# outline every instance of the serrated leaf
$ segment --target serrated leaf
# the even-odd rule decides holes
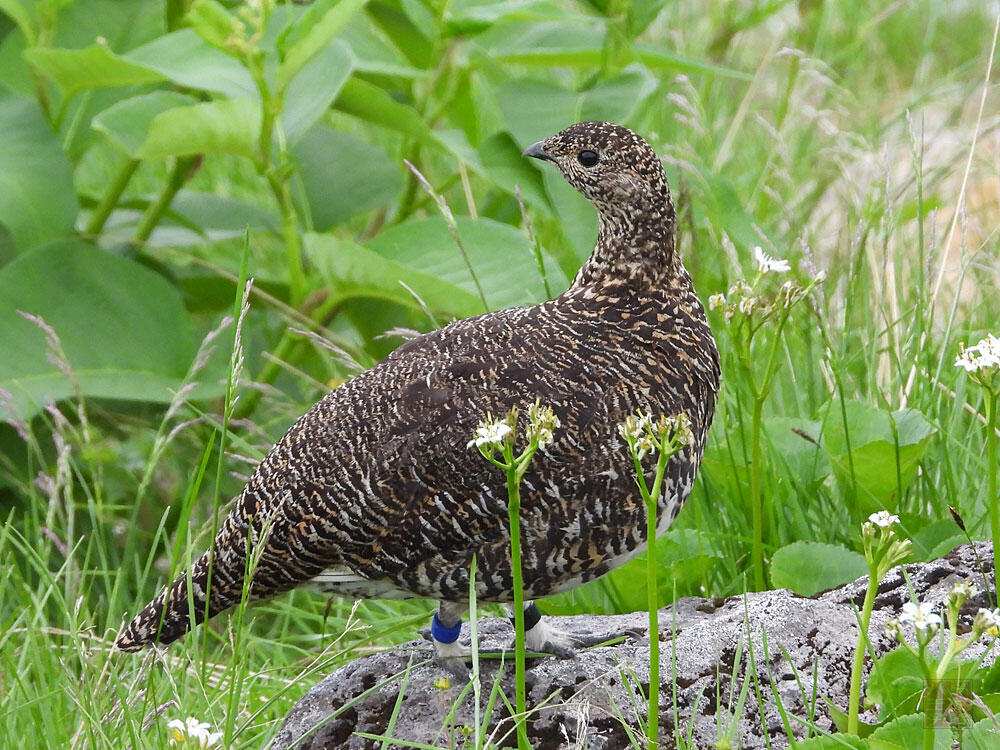
[[[165,80],[163,76],[155,71],[117,55],[103,45],[92,45],[80,50],[44,48],[32,48],[25,51],[24,56],[34,69],[57,84],[67,98],[82,90],[101,87],[118,87],[155,83]]]
[[[167,91],[156,91],[142,95],[120,101],[95,116],[91,124],[94,129],[105,134],[112,142],[131,157],[136,157],[148,133],[152,121],[161,113],[174,108],[195,104],[196,100],[179,92]]]
[[[72,178],[72,168],[57,139],[34,99],[10,98],[0,100],[0,132],[4,133],[3,145],[0,149],[0,224],[6,227],[18,250],[22,252],[54,239],[72,235],[78,209]]]
[[[777,588],[787,588],[803,596],[810,596],[854,580],[866,574],[868,570],[864,557],[857,553],[840,546],[810,541],[798,541],[780,548],[773,555],[770,568],[771,584]]]
[[[17,414],[24,419],[39,411],[50,400],[60,400],[75,394],[69,379],[48,360],[44,332],[17,314],[18,310],[41,316],[56,332],[84,396],[166,403],[181,384],[198,346],[178,291],[160,276],[141,265],[78,240],[67,240],[24,254],[0,270],[0,348],[6,355],[0,359],[0,387],[11,393]],[[203,395],[220,393],[221,385],[204,379]]]
[[[260,111],[257,103],[247,99],[213,101],[175,108],[162,112],[153,118],[148,134],[137,154],[138,158],[149,158],[210,153],[231,153],[252,159],[256,158],[257,140],[260,127]]]
[[[317,54],[326,47],[360,9],[366,4],[367,0],[338,0],[317,19],[309,15],[310,23],[305,34],[294,43],[288,50],[276,73],[276,86],[279,91],[285,90],[303,67]]]
[[[923,714],[911,714],[895,720],[879,728],[869,736],[868,743],[870,750],[909,750],[926,747],[924,743],[924,724],[926,720]],[[946,724],[936,723],[933,730],[933,750],[950,750],[952,746],[952,733]]]

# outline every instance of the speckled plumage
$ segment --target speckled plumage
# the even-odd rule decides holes
[[[549,160],[599,209],[600,231],[594,252],[565,294],[539,305],[507,309],[459,321],[403,344],[376,366],[334,390],[299,419],[259,465],[217,535],[213,548],[194,564],[190,575],[196,623],[213,615],[236,604],[241,596],[248,549],[255,551],[250,598],[265,597],[311,581],[333,592],[362,597],[426,597],[452,603],[467,599],[470,558],[477,554],[479,600],[508,602],[513,599],[504,476],[467,444],[486,413],[500,415],[538,400],[554,409],[561,423],[553,443],[535,457],[522,487],[521,531],[525,598],[545,596],[593,579],[639,553],[645,546],[645,511],[617,425],[637,409],[664,414],[688,412],[695,441],[671,460],[660,507],[660,531],[673,520],[691,489],[713,415],[719,376],[718,355],[703,309],[675,249],[675,217],[663,168],[650,145],[629,130],[606,123],[579,123],[530,148],[525,154]],[[182,574],[123,630],[116,643],[123,651],[175,640],[189,630],[188,574]],[[579,152],[593,150],[600,160],[591,167],[582,166]]]

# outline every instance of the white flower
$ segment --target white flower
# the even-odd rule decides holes
[[[751,296],[741,299],[738,305],[739,312],[746,316],[751,316],[758,302],[756,297]]]
[[[638,440],[646,436],[652,428],[652,414],[647,412],[643,413],[641,410],[637,410],[636,414],[627,416],[624,422],[619,425],[618,429],[621,436],[627,439]]]
[[[689,445],[693,440],[693,436],[690,420],[686,412],[681,412],[675,416],[665,417],[661,417],[658,427],[661,437],[668,436],[678,445],[683,446]]]
[[[967,348],[962,345],[955,362],[955,367],[960,367],[971,373],[979,372],[994,367],[1000,366],[1000,340],[989,333],[986,338],[982,339],[976,344]]]
[[[169,745],[191,745],[201,748],[209,748],[216,747],[223,736],[223,732],[211,732],[209,723],[199,721],[193,717],[189,717],[184,721],[175,719],[168,722],[168,727],[171,731]]]
[[[1000,609],[989,610],[981,608],[978,611],[974,619],[973,628],[982,632],[987,630],[1000,628]]]
[[[753,250],[754,258],[760,272],[765,274],[772,271],[779,272],[785,272],[790,271],[790,266],[787,260],[775,258],[769,255],[759,246],[755,246]]]
[[[481,447],[485,445],[499,447],[512,430],[508,423],[501,421],[495,421],[489,419],[477,425],[475,436],[468,444],[468,447]]]
[[[708,302],[709,309],[712,310],[726,306],[726,297],[721,293],[717,293],[710,296]]]
[[[740,279],[730,287],[728,294],[731,295],[743,297],[751,295],[752,291],[752,287],[744,280]]]
[[[538,447],[543,448],[550,444],[554,438],[554,430],[560,427],[560,421],[550,406],[541,406],[537,401],[528,408],[528,416],[529,424],[527,432],[528,439],[537,441]]]
[[[892,514],[885,510],[881,510],[869,516],[869,521],[883,528],[888,528],[900,521],[898,515]]]
[[[912,602],[908,602],[903,605],[899,620],[900,623],[908,623],[913,624],[916,629],[920,631],[934,630],[941,625],[941,620],[940,616],[933,612],[933,606],[927,603]]]

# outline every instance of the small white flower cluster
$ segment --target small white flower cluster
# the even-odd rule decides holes
[[[673,416],[660,416],[655,422],[651,413],[637,410],[636,414],[627,416],[624,422],[618,425],[619,433],[630,446],[634,446],[637,456],[640,461],[647,455],[656,452],[665,438],[675,447],[688,446],[693,440],[690,420],[685,411]]]
[[[223,736],[223,732],[212,732],[209,723],[199,721],[193,717],[189,717],[184,721],[177,719],[171,720],[167,725],[171,734],[169,742],[171,746],[179,745],[188,747],[205,748],[218,747]]]
[[[473,447],[480,448],[486,446],[493,448],[499,448],[511,433],[513,429],[508,422],[504,420],[496,420],[489,414],[486,419],[477,426],[474,438],[468,443],[467,447]]]
[[[933,611],[934,607],[928,603],[908,602],[903,605],[898,621],[903,624],[912,624],[916,630],[922,633],[935,632],[942,622],[941,617]]]
[[[536,441],[539,448],[544,448],[553,442],[554,436],[554,430],[560,428],[560,420],[551,407],[542,405],[537,401],[528,408],[527,414],[529,423],[527,434],[529,441]]]
[[[882,528],[889,528],[900,521],[898,515],[892,514],[885,510],[870,514],[868,521]]]
[[[775,258],[766,253],[760,246],[755,246],[753,250],[754,259],[760,273],[765,274],[771,272],[786,272],[790,271],[790,266],[788,260]]]
[[[960,344],[960,350],[954,365],[961,368],[972,374],[993,374],[995,368],[1000,367],[1000,340],[991,334],[987,334],[987,337],[981,340],[975,345],[968,347]]]
[[[973,627],[974,632],[986,632],[992,635],[996,636],[1000,630],[1000,609],[995,609],[991,610],[980,608],[974,618]]]

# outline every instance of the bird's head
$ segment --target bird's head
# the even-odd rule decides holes
[[[641,137],[627,128],[606,122],[583,122],[571,126],[527,148],[522,155],[552,162],[572,186],[594,204],[600,217],[600,232],[595,264],[605,265],[618,261],[665,267],[670,266],[673,257],[675,215],[663,166],[653,148]]]
[[[667,210],[669,203],[669,192],[663,167],[655,151],[642,137],[624,127],[605,122],[583,122],[571,126],[548,138],[528,147],[522,155],[553,162],[569,183],[595,205],[601,215],[611,217],[625,210],[634,214],[636,210],[648,211]]]

